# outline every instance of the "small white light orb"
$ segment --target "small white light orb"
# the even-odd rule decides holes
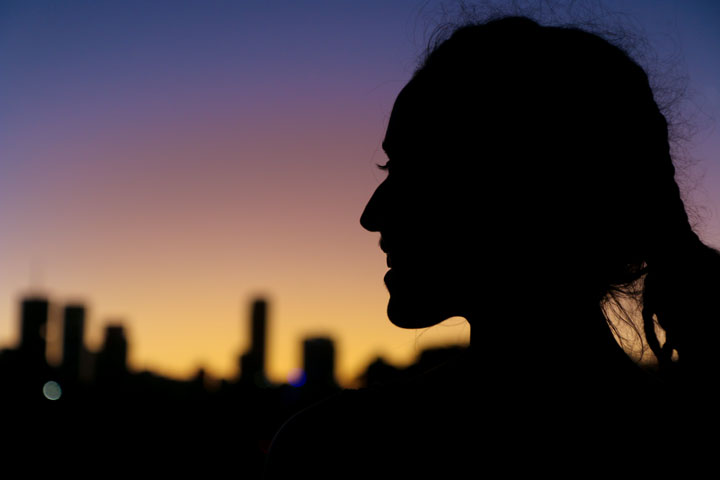
[[[46,398],[50,400],[57,400],[61,397],[62,393],[61,387],[57,382],[53,381],[47,381],[43,387],[43,393]]]

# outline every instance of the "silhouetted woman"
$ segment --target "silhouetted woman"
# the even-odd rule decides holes
[[[322,478],[350,473],[376,476],[484,473],[501,469],[503,477],[541,472],[579,478],[600,472],[659,465],[681,450],[672,446],[689,440],[683,425],[706,418],[692,415],[715,379],[714,342],[718,335],[716,298],[720,290],[720,257],[693,233],[674,175],[666,121],[655,100],[645,72],[625,52],[596,35],[574,28],[545,27],[525,18],[506,18],[460,28],[432,50],[395,102],[383,146],[388,158],[387,177],[371,198],[360,220],[365,229],[379,232],[390,270],[384,279],[390,294],[388,317],[403,328],[425,328],[453,316],[466,317],[472,329],[469,353],[409,383],[344,393],[298,415],[283,428],[274,442],[268,472],[279,477],[301,471]],[[647,342],[659,360],[663,376],[650,376],[634,364],[614,339],[608,319],[611,310],[630,317],[636,310],[642,318]]]

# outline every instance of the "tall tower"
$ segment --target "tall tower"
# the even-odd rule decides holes
[[[85,308],[81,305],[68,305],[64,307],[63,318],[63,336],[62,367],[67,378],[71,380],[77,380],[79,376],[84,349]]]
[[[263,299],[258,299],[253,302],[252,309],[252,350],[257,357],[258,365],[258,371],[264,376],[265,372],[266,350],[267,324],[267,302]]]
[[[22,300],[21,311],[21,334],[19,350],[23,362],[27,367],[41,369],[47,365],[46,360],[46,332],[48,320],[49,304],[48,299],[41,297],[29,297]]]
[[[267,318],[268,304],[265,299],[256,299],[252,304],[251,308],[250,331],[251,345],[249,350],[241,356],[241,372],[243,381],[250,381],[259,386],[266,385],[265,367],[266,357],[267,331]]]

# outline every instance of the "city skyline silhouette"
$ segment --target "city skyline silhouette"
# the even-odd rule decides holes
[[[303,353],[294,377],[283,383],[271,382],[266,378],[263,357],[272,353],[266,350],[269,331],[267,313],[273,306],[263,297],[251,301],[241,322],[253,340],[237,358],[239,370],[234,378],[209,380],[201,367],[192,378],[180,380],[166,377],[148,370],[136,371],[128,367],[127,354],[132,347],[122,322],[114,320],[104,325],[105,336],[100,350],[88,349],[83,337],[87,321],[84,305],[75,303],[63,305],[60,323],[62,351],[60,364],[48,363],[46,334],[53,304],[47,297],[33,295],[20,298],[18,328],[23,334],[15,347],[0,349],[0,380],[3,390],[0,406],[16,415],[4,423],[6,438],[22,439],[43,425],[50,425],[63,436],[63,442],[51,442],[38,446],[34,454],[45,460],[77,457],[73,469],[77,478],[90,478],[108,462],[117,462],[117,456],[130,442],[140,451],[153,451],[153,455],[126,458],[116,472],[161,468],[167,473],[185,474],[189,471],[220,475],[241,466],[242,473],[250,478],[259,478],[264,468],[271,440],[281,425],[301,409],[341,391],[335,376],[336,354],[332,338],[309,336],[300,339]],[[460,354],[463,347],[425,349],[410,366],[395,366],[378,357],[355,382],[356,387],[381,385],[418,375]],[[189,456],[186,463],[165,464],[163,454]],[[147,430],[149,425],[164,425],[150,437],[135,435]],[[25,459],[26,452],[19,452],[17,459]],[[235,433],[228,439],[228,431]]]
[[[99,378],[115,378],[133,374],[152,373],[147,370],[133,370],[128,363],[128,352],[131,348],[124,323],[116,319],[106,322],[103,327],[104,337],[100,348],[96,350],[89,349],[85,339],[85,329],[88,322],[85,306],[77,303],[62,305],[62,317],[51,319],[50,311],[60,306],[43,295],[33,294],[20,298],[19,315],[17,323],[21,336],[17,344],[0,348],[5,372],[17,376],[37,377],[35,388],[30,388],[25,394],[39,398],[42,394],[49,400],[61,399],[62,394],[51,399],[42,392],[46,382],[53,382],[62,389],[64,383],[93,383]],[[340,387],[335,374],[336,356],[334,341],[331,336],[307,334],[297,340],[302,346],[302,353],[295,368],[284,382],[271,381],[267,376],[265,361],[269,334],[272,330],[268,328],[268,310],[272,308],[267,298],[257,297],[250,302],[249,314],[240,320],[241,327],[250,332],[248,345],[237,357],[237,373],[229,378],[218,378],[215,382],[238,382],[259,389],[284,384],[331,392]],[[392,365],[379,356],[371,360],[352,382],[355,386],[365,383],[368,375],[373,376],[367,369],[383,365],[395,370],[401,370],[409,365]],[[464,345],[438,345],[419,351],[413,362],[417,362],[427,351],[460,348]],[[183,379],[167,378],[179,382],[195,381],[206,376],[205,369],[201,365],[193,376]],[[55,329],[63,333],[60,337],[48,343],[47,332],[52,322],[56,323]],[[50,358],[49,351],[61,345],[61,353],[55,361]],[[206,382],[203,388],[214,389],[212,382]],[[41,377],[46,381],[38,383]]]

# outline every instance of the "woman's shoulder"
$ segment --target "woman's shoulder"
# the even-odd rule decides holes
[[[419,474],[423,475],[436,467],[440,469],[439,461],[444,461],[452,457],[461,462],[469,457],[463,453],[463,438],[471,431],[469,401],[458,391],[449,391],[444,381],[439,381],[431,374],[392,384],[356,390],[345,390],[296,414],[284,424],[273,440],[268,457],[267,478],[284,478],[304,471],[316,478],[337,478],[339,469],[347,470],[347,465],[353,465],[353,474],[366,474],[376,476],[407,475],[408,471],[420,468]]]
[[[310,472],[317,478],[324,478],[320,472],[332,471],[333,464],[338,464],[343,456],[343,452],[356,451],[357,436],[362,435],[360,428],[367,424],[361,417],[368,417],[362,413],[367,407],[367,392],[352,390],[345,390],[302,410],[287,420],[274,437],[269,452],[265,478],[288,478],[301,472]]]

